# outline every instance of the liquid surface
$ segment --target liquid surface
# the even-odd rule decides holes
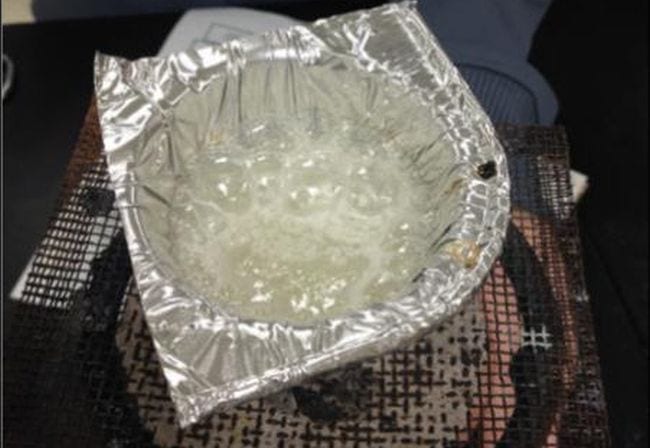
[[[362,129],[342,122],[335,132],[320,133],[298,122],[275,127],[264,125],[252,127],[246,135],[228,139],[216,132],[208,138],[206,149],[189,161],[176,187],[169,219],[173,255],[186,284],[219,307],[245,318],[302,323],[340,315],[408,292],[411,281],[425,265],[426,236],[426,188],[418,183],[394,147],[398,143],[381,129]]]

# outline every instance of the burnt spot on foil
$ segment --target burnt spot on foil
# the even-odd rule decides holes
[[[477,171],[478,176],[485,180],[493,178],[497,173],[496,161],[489,161],[485,163],[478,166]]]

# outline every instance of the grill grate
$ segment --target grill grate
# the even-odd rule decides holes
[[[5,443],[12,447],[211,447],[215,446],[318,447],[432,446],[442,447],[499,446],[609,447],[606,415],[588,299],[584,288],[580,249],[568,172],[568,146],[562,129],[502,126],[498,131],[508,154],[513,188],[513,217],[504,252],[473,301],[462,312],[410,347],[321,376],[288,391],[208,417],[183,432],[176,427],[174,412],[131,278],[131,268],[118,214],[113,207],[105,164],[100,156],[101,142],[95,107],[90,108],[64,182],[60,203],[38,250],[21,299],[10,303],[12,318],[4,342]]]

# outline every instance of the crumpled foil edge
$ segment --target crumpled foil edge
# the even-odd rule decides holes
[[[112,184],[120,213],[145,314],[177,412],[182,427],[197,422],[204,414],[292,386],[309,376],[391,350],[419,336],[457,312],[470,299],[500,253],[509,217],[509,182],[505,157],[490,121],[416,10],[412,1],[347,14],[214,47],[177,54],[167,58],[145,58],[133,62],[98,54],[95,63],[95,85],[105,152]],[[190,296],[169,277],[152,250],[143,229],[138,198],[144,183],[132,169],[151,129],[162,126],[175,105],[188,92],[199,92],[224,71],[235,70],[251,55],[271,46],[292,48],[302,60],[318,58],[323,49],[345,52],[366,69],[391,71],[392,60],[378,60],[362,47],[370,39],[390,39],[381,32],[385,23],[400,27],[412,47],[412,60],[419,71],[398,73],[404,83],[420,83],[414,87],[427,99],[449,135],[456,143],[457,162],[463,165],[467,183],[461,218],[450,228],[437,261],[420,275],[415,291],[405,297],[339,318],[330,319],[306,328],[282,323],[250,322],[217,313],[199,297]],[[183,338],[194,338],[201,347],[215,347],[209,377],[198,372],[169,341],[183,342]],[[486,176],[482,169],[493,171]]]

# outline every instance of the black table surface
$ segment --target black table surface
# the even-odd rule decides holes
[[[16,67],[15,86],[4,104],[3,117],[3,201],[3,298],[7,295],[42,236],[55,203],[63,176],[92,94],[92,62],[95,51],[133,58],[155,54],[181,14],[54,22],[4,27],[4,53],[11,57]],[[647,207],[645,211],[645,231],[642,219],[612,218],[615,224],[606,226],[606,218],[595,220],[592,216],[602,216],[596,197],[586,197],[581,214],[584,218],[582,229],[588,287],[592,297],[596,333],[599,345],[614,445],[618,447],[647,446]],[[311,19],[351,9],[340,1],[273,8],[279,12],[286,13],[302,19]],[[571,126],[571,97],[564,98],[556,86],[565,105],[563,110],[571,142],[584,143],[580,123]],[[553,32],[540,33],[546,41],[536,46],[537,59],[543,61],[559,57],[545,55],[544,49],[553,44]],[[647,80],[646,76],[646,123],[647,130]],[[552,31],[554,25],[544,25]]]

